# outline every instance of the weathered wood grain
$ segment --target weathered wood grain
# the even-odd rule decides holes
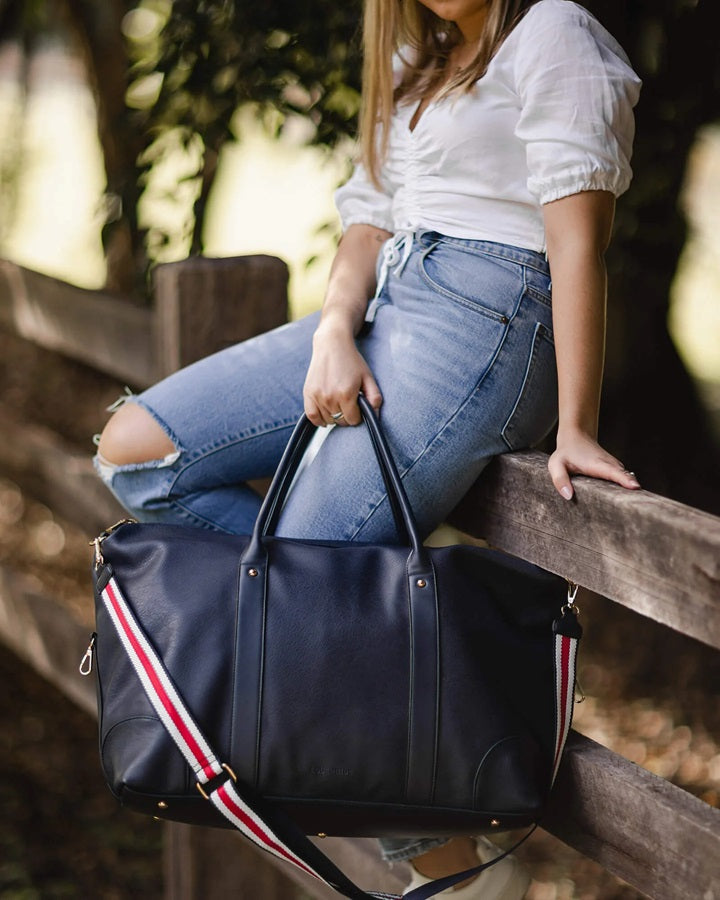
[[[677,630],[720,649],[720,518],[647,492],[631,492],[605,482],[582,477],[575,478],[576,498],[569,502],[558,496],[546,472],[547,456],[535,451],[502,455],[491,464],[451,516],[452,523],[473,536],[485,538],[492,545],[536,563]]]
[[[0,260],[0,325],[44,348],[58,351],[128,382],[132,386],[143,387],[187,364],[226,346],[287,322],[287,265],[275,257],[259,255],[218,259],[198,257],[158,266],[154,271],[155,309],[141,307],[101,291],[86,290],[32,271],[5,260]]]
[[[97,714],[95,678],[82,677],[77,669],[90,639],[90,629],[75,619],[67,609],[43,593],[42,587],[34,578],[16,572],[3,565],[0,569],[0,639],[21,658],[83,709],[93,715]]]
[[[45,348],[57,351],[122,379],[134,386],[145,386],[155,380],[155,362],[153,358],[153,311],[103,292],[83,289],[26,269],[6,260],[0,260],[0,326]]]
[[[551,810],[543,822],[544,827],[574,848],[655,900],[685,900],[720,897],[720,811],[581,735],[573,733],[569,740],[554,792]]]
[[[222,348],[264,332],[285,323],[288,315],[287,292],[288,271],[286,264],[276,257],[256,255],[217,259],[197,257],[158,266],[154,273],[154,289],[156,316],[156,358],[158,375],[165,375]]]
[[[14,479],[25,489],[41,499],[63,517],[82,528],[91,536],[97,534],[125,515],[121,507],[105,487],[95,473],[91,461],[91,447],[85,455],[70,448],[50,429],[39,426],[18,423],[4,406],[0,403],[0,473]]]

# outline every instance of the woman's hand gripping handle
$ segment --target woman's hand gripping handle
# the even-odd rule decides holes
[[[332,265],[327,291],[320,322],[313,338],[313,351],[303,390],[305,415],[316,426],[335,424],[359,425],[362,420],[357,403],[357,394],[362,392],[376,411],[381,407],[382,395],[372,372],[356,346],[355,337],[362,326],[367,305],[375,290],[375,267],[381,244],[392,235],[384,230],[367,225],[351,225],[344,234]]]

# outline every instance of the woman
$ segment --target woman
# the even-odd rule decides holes
[[[585,474],[637,490],[637,478],[596,442],[604,346],[605,280],[604,254],[610,237],[615,198],[629,186],[633,115],[640,85],[618,43],[581,7],[564,0],[366,0],[362,162],[336,196],[344,231],[332,268],[322,312],[212,356],[161,382],[114,413],[100,440],[97,466],[105,482],[139,519],[191,524],[236,533],[249,533],[260,503],[246,481],[271,474],[302,410],[316,426],[336,425],[295,484],[277,531],[288,536],[373,541],[394,541],[393,517],[362,428],[356,398],[360,390],[379,411],[422,532],[429,533],[455,505],[495,454],[536,444],[558,421],[557,445],[549,461],[550,477],[563,498],[573,498],[572,474]],[[437,839],[383,842],[387,860],[413,859],[415,885],[491,858],[497,853],[487,841]],[[528,879],[510,856],[450,893],[462,898],[520,898]]]

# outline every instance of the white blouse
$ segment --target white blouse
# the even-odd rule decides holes
[[[392,120],[388,153],[381,170],[381,192],[372,185],[362,165],[357,165],[351,179],[336,192],[336,204],[345,230],[354,223],[371,224],[394,233],[430,229],[452,237],[496,241],[539,251],[546,249],[541,205],[584,190],[607,190],[618,196],[628,188],[632,174],[630,160],[634,130],[633,108],[637,101],[641,84],[621,47],[588,11],[570,0],[538,0],[503,43],[484,74],[467,93],[429,103],[413,132],[409,126],[416,105],[399,105]]]

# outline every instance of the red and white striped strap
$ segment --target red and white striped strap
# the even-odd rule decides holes
[[[102,591],[102,599],[126,651],[158,716],[193,770],[200,785],[204,785],[226,771],[213,752],[176,690],[163,664],[150,644],[115,579],[111,578]],[[305,872],[328,884],[330,883],[289,848],[247,804],[238,793],[232,780],[228,779],[206,795],[216,808],[237,828],[254,843],[275,856],[290,862]]]
[[[556,740],[551,785],[555,781],[572,720],[575,686],[575,672],[578,638],[556,633],[555,638],[556,716]]]

